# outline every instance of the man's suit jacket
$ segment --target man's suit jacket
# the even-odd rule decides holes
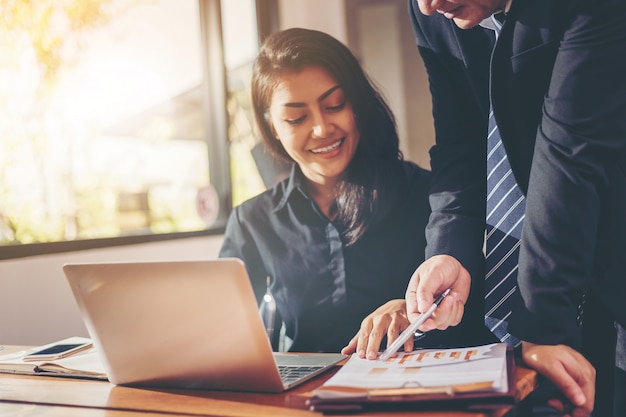
[[[415,0],[409,0],[411,17],[419,50],[428,72],[435,120],[436,144],[431,151],[432,184],[431,193],[432,216],[427,231],[427,255],[448,254],[457,258],[473,275],[473,294],[482,291],[484,272],[482,248],[484,236],[486,188],[486,138],[490,101],[516,179],[527,199],[518,273],[519,294],[509,328],[520,339],[540,343],[580,346],[580,326],[577,309],[585,292],[591,289],[600,295],[613,315],[622,325],[626,325],[626,138],[626,32],[626,2],[613,0],[514,0],[495,48],[493,32],[480,26],[464,31],[440,14],[426,16],[420,13]]]

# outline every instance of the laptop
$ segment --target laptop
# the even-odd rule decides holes
[[[243,262],[239,259],[229,258],[204,261],[91,263],[77,264],[65,264],[63,268],[90,336],[102,361],[109,379],[113,384],[152,387],[263,392],[283,392],[323,372],[344,359],[346,355],[330,353],[281,353],[273,352],[258,310],[256,299]]]

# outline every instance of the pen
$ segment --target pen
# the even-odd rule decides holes
[[[448,289],[440,295],[434,302],[429,309],[419,316],[419,318],[409,325],[389,347],[381,354],[379,358],[381,361],[385,361],[391,357],[408,339],[410,337],[414,335],[418,328],[420,326],[431,316],[446,296],[450,293],[451,289]]]

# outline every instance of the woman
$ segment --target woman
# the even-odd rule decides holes
[[[333,37],[318,31],[294,28],[273,34],[266,39],[254,64],[252,80],[252,98],[255,117],[263,142],[273,153],[294,163],[289,178],[235,208],[227,224],[221,257],[236,257],[244,260],[259,301],[266,290],[266,278],[271,281],[271,290],[288,337],[292,340],[290,351],[356,352],[361,356],[375,357],[386,334],[390,343],[408,325],[404,296],[408,279],[424,259],[424,229],[429,216],[428,191],[429,173],[410,162],[403,161],[393,115],[381,95],[372,84],[349,49]],[[430,345],[459,345],[468,340],[460,333],[466,325],[443,332],[429,332],[422,340]],[[411,338],[404,349],[413,349]]]

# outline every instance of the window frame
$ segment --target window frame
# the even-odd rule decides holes
[[[206,75],[202,88],[207,100],[203,109],[206,132],[210,178],[219,198],[219,212],[215,222],[209,229],[187,232],[146,234],[66,241],[6,245],[0,246],[0,260],[4,260],[59,253],[120,246],[223,234],[227,219],[232,209],[232,189],[228,134],[229,119],[226,108],[227,94],[226,70],[224,62],[221,10],[221,0],[198,0],[201,33],[202,57],[203,70]],[[257,29],[260,40],[278,28],[278,0],[256,0]]]

